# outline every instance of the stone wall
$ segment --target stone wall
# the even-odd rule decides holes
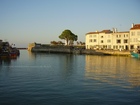
[[[30,50],[33,52],[43,52],[56,53],[72,53],[73,51],[73,47],[69,46],[43,46],[39,47],[34,47]]]
[[[92,50],[80,48],[75,47],[71,46],[42,46],[40,47],[32,47],[31,51],[34,52],[40,52],[55,53],[63,53],[78,54],[83,54],[98,55],[115,55],[126,56],[130,56],[130,52],[128,51],[123,51],[109,50]]]

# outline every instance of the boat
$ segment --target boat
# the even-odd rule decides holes
[[[11,48],[10,54],[10,58],[18,58],[16,57],[20,55],[20,54],[19,50],[16,48]]]
[[[5,58],[3,59],[7,58],[10,59],[8,58],[12,59],[16,59],[17,57],[18,55],[19,57],[20,53],[19,49],[15,48],[17,47],[12,47],[12,45],[10,46],[9,42],[1,42],[0,45],[0,59],[1,59]]]
[[[0,58],[3,59],[8,58],[15,59],[20,55],[20,51],[16,48],[11,48],[8,50],[4,50],[0,51]]]
[[[132,57],[139,58],[140,58],[140,53],[136,52],[130,52]]]
[[[139,58],[140,58],[140,46],[138,46],[138,48],[130,52],[132,57]]]
[[[0,53],[0,58],[5,59],[6,58],[10,58],[10,53],[8,51],[4,51]]]

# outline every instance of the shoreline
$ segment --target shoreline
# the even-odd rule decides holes
[[[29,48],[16,48],[20,50],[25,50]]]
[[[111,50],[96,50],[82,49],[77,48],[70,46],[56,47],[58,46],[53,47],[55,46],[51,46],[46,48],[40,47],[32,47],[31,50],[28,51],[34,52],[38,52],[53,53],[63,53],[76,54],[80,54],[95,55],[103,55],[118,56],[131,56],[130,51],[125,51]]]

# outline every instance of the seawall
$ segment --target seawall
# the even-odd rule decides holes
[[[39,52],[54,53],[62,53],[77,54],[83,54],[98,55],[107,55],[122,56],[130,56],[130,52],[128,51],[123,51],[109,50],[92,50],[80,48],[69,46],[50,46],[46,47],[33,47],[31,50],[31,52]]]

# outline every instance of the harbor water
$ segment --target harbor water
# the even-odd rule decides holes
[[[9,60],[8,59],[0,60],[0,105],[140,105],[140,59],[133,58],[129,57],[119,56],[100,56],[90,55],[62,54],[40,53],[32,53],[25,50],[21,50],[20,55],[17,59],[13,59]]]

